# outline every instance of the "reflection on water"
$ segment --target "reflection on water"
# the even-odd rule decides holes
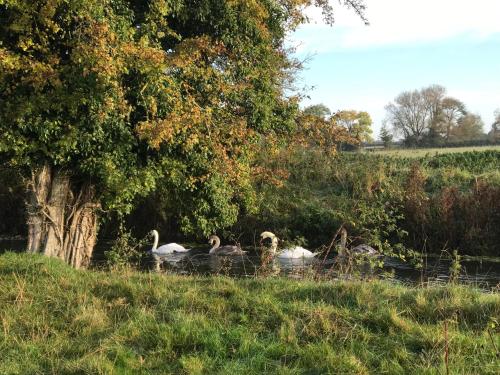
[[[295,278],[301,278],[314,275],[321,275],[333,278],[359,277],[364,278],[376,277],[387,278],[400,282],[417,284],[422,283],[445,283],[449,281],[451,260],[437,257],[427,257],[422,268],[418,269],[411,264],[403,262],[395,258],[383,258],[384,266],[380,269],[372,267],[366,262],[346,268],[342,260],[335,257],[330,257],[326,260],[310,259],[274,260],[269,264],[262,266],[260,254],[255,248],[247,249],[249,254],[242,256],[210,256],[207,249],[193,249],[188,253],[179,253],[163,257],[162,271],[183,274],[196,274],[200,275],[219,274],[234,277],[253,277],[264,273],[269,275],[280,274]],[[484,289],[500,289],[500,258],[466,258],[461,261],[461,270],[457,279],[459,283],[471,284]],[[6,250],[22,251],[25,246],[25,240],[0,240],[0,253]],[[103,253],[110,246],[102,245],[96,249],[93,265],[98,267],[104,262]]]
[[[291,277],[298,278],[315,275],[321,275],[333,278],[348,278],[352,277],[363,278],[380,277],[411,284],[428,283],[445,283],[449,281],[451,260],[434,257],[428,257],[421,269],[395,258],[384,257],[382,268],[373,267],[367,262],[346,266],[344,260],[334,257],[330,257],[324,261],[316,259],[294,259],[286,260],[276,259],[264,268],[261,262],[261,256],[251,248],[245,256],[220,257],[208,255],[207,251],[193,250],[188,254],[180,254],[163,257],[162,271],[186,274],[197,274],[201,275],[216,274],[221,274],[234,277],[252,277],[262,273],[273,274],[279,273]],[[499,288],[500,278],[500,259],[488,259],[474,258],[461,261],[462,268],[456,280],[460,283],[472,284],[480,288],[487,289]]]

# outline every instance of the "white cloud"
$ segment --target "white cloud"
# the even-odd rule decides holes
[[[336,9],[336,24],[332,28],[321,21],[321,12],[316,9],[309,10],[312,23],[301,26],[290,38],[292,45],[297,45],[299,52],[311,53],[342,49],[374,47],[389,45],[400,45],[438,41],[458,36],[463,36],[471,38],[485,38],[500,32],[500,0],[477,0],[473,1],[455,0],[366,0],[367,6],[367,16],[371,26],[365,26],[361,20],[351,11],[342,7]]]

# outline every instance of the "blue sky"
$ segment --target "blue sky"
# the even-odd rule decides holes
[[[366,26],[351,12],[342,8],[338,9],[335,26],[331,27],[322,23],[320,12],[314,9],[308,11],[312,22],[302,27],[289,37],[289,44],[297,48],[296,56],[300,59],[309,57],[297,85],[308,87],[307,94],[310,98],[303,101],[303,105],[323,103],[333,110],[352,109],[369,111],[374,121],[374,136],[378,135],[385,113],[384,107],[402,91],[417,89],[433,84],[439,84],[447,88],[448,94],[463,101],[471,112],[480,114],[485,123],[485,131],[490,129],[495,109],[500,107],[500,4],[500,0],[482,0],[468,1],[444,0],[366,0],[370,25]]]

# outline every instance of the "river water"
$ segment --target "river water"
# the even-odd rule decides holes
[[[275,260],[263,266],[259,250],[249,247],[247,255],[226,257],[208,255],[208,248],[195,249],[186,254],[177,254],[164,257],[161,267],[161,272],[173,272],[181,274],[196,274],[200,275],[219,274],[235,277],[253,277],[262,273],[271,274],[280,274],[295,278],[302,278],[314,275],[340,279],[353,278],[383,278],[407,284],[446,283],[452,279],[456,282],[475,286],[482,289],[500,291],[500,258],[482,257],[463,257],[460,262],[461,269],[455,276],[451,275],[452,262],[449,258],[430,256],[424,258],[421,267],[393,258],[386,257],[379,259],[383,263],[382,267],[374,266],[366,262],[350,262],[334,256],[330,256],[326,259],[282,261]],[[25,245],[25,240],[0,240],[0,254],[6,250],[21,251]],[[100,267],[104,261],[103,253],[110,245],[100,245],[95,252],[96,256],[93,262],[93,266]],[[144,269],[152,268],[152,259],[144,263]]]

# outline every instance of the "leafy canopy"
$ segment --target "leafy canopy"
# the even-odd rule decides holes
[[[333,21],[333,10],[326,0],[282,0],[278,1],[212,0],[0,0],[0,133],[0,155],[28,175],[45,164],[71,173],[73,185],[93,184],[105,209],[126,213],[130,211],[134,198],[156,189],[173,201],[186,231],[200,230],[205,233],[234,222],[241,206],[251,207],[253,194],[250,182],[252,157],[255,143],[262,135],[287,133],[293,127],[297,104],[295,98],[285,96],[285,84],[298,64],[289,57],[284,45],[285,34],[306,20],[302,10],[309,5],[322,6],[327,21]],[[362,15],[364,7],[362,1],[340,1]]]
[[[372,119],[368,113],[363,111],[360,112],[352,110],[344,110],[336,113],[333,117],[337,124],[347,129],[348,133],[359,142],[367,142],[372,141],[371,133],[373,132],[371,128],[372,123]]]

